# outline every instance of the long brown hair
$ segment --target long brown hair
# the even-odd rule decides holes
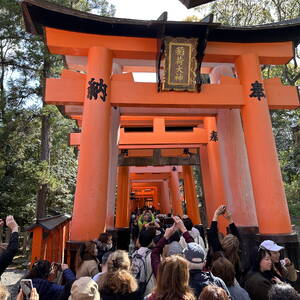
[[[84,260],[96,260],[97,262],[97,259],[95,255],[95,247],[97,247],[97,244],[93,241],[89,241],[84,243],[83,243],[78,250],[76,254],[75,263],[75,268],[76,272],[77,272]]]
[[[177,255],[173,255],[165,258],[162,262],[159,267],[156,287],[155,292],[155,296],[157,300],[176,300],[180,299],[189,300],[193,300],[195,299],[194,295],[192,291],[189,287],[189,275],[188,262],[182,257]]]
[[[131,293],[136,291],[138,287],[136,280],[130,272],[130,260],[128,256],[128,253],[122,250],[117,250],[109,255],[107,263],[107,272],[101,276],[98,282],[97,282],[99,287],[99,291],[105,291],[117,294],[122,294]]]
[[[234,285],[234,281],[235,273],[234,267],[230,261],[224,257],[219,257],[218,259],[213,262],[212,266],[211,271],[213,274],[214,275],[221,278],[225,283],[227,287],[232,286]]]
[[[225,290],[220,287],[212,285],[207,285],[202,291],[199,297],[199,300],[228,300],[230,299]]]

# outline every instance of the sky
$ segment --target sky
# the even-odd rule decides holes
[[[188,9],[178,0],[110,0],[109,2],[115,5],[116,9],[115,17],[124,18],[146,20],[156,20],[164,11],[168,11],[168,21],[181,21],[188,16],[195,15],[194,9]],[[133,73],[134,80],[138,82],[156,82],[156,74],[152,73]]]
[[[168,11],[168,21],[180,21],[184,19],[188,16],[195,14],[193,9],[188,9],[178,0],[110,0],[109,2],[115,5],[116,9],[115,17],[124,18],[138,19],[143,20],[156,20],[164,11]]]

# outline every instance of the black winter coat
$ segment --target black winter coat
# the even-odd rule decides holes
[[[12,263],[13,259],[16,254],[18,250],[19,244],[19,233],[17,232],[13,232],[10,237],[10,240],[6,250],[4,250],[0,257],[0,276],[1,276],[7,267]]]

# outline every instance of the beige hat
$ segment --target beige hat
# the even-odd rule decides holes
[[[100,296],[97,283],[89,277],[81,277],[73,283],[71,290],[71,294],[68,299],[69,300],[100,300]]]

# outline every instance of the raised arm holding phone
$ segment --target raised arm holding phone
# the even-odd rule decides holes
[[[234,222],[231,214],[226,205],[220,205],[216,210],[213,217],[210,228],[208,232],[208,238],[210,249],[210,257],[208,257],[208,265],[210,265],[215,257],[216,253],[220,253],[226,257],[234,266],[237,280],[239,280],[241,275],[240,254],[240,236],[237,228]],[[218,219],[221,215],[228,221],[229,225],[230,234],[227,234],[220,242],[219,238],[218,223]]]
[[[0,276],[1,276],[7,267],[12,263],[13,259],[17,252],[19,247],[19,240],[18,225],[15,220],[13,216],[7,216],[5,222],[7,227],[10,228],[11,232],[12,232],[10,238],[9,243],[7,247],[0,256]],[[0,226],[4,226],[4,221],[0,218]]]
[[[155,276],[157,275],[159,266],[161,261],[160,256],[162,254],[164,246],[168,243],[168,239],[174,234],[176,230],[178,230],[182,233],[186,243],[190,243],[195,241],[194,240],[190,235],[187,230],[183,222],[178,216],[174,216],[173,219],[174,219],[174,223],[171,227],[167,228],[166,229],[164,235],[153,249],[151,255],[151,264],[153,272]]]

